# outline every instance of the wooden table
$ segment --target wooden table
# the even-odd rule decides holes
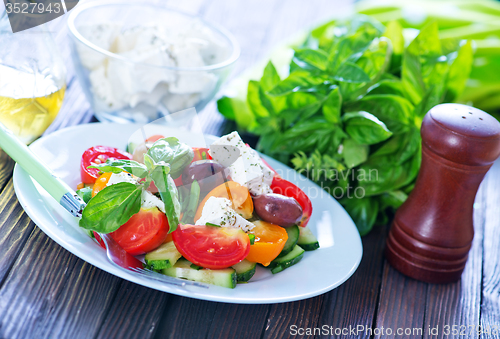
[[[474,220],[476,234],[465,271],[460,282],[446,285],[427,284],[404,277],[392,268],[382,256],[388,227],[377,227],[363,239],[363,259],[356,273],[340,287],[321,296],[296,302],[270,305],[240,305],[201,301],[160,292],[125,281],[92,266],[68,252],[42,233],[27,216],[17,201],[12,184],[13,161],[2,151],[0,161],[0,338],[196,338],[200,337],[251,338],[312,337],[328,336],[346,338],[440,338],[444,337],[477,338],[499,338],[498,332],[491,333],[492,328],[500,325],[500,163],[496,163],[484,181],[476,198]],[[338,0],[303,1],[297,0],[278,1],[260,0],[256,1],[190,0],[181,2],[169,1],[170,5],[220,23],[230,29],[239,40],[243,51],[236,74],[267,54],[276,43],[322,19],[349,12],[349,2]],[[64,106],[59,116],[47,133],[63,127],[91,121],[92,114],[76,80],[69,57],[63,18],[49,25],[54,30],[68,67],[68,88]],[[208,132],[217,133],[222,120],[211,103],[203,112],[211,123],[206,126]],[[447,331],[464,331],[465,335],[445,335]],[[476,332],[480,326],[491,331],[480,335]]]

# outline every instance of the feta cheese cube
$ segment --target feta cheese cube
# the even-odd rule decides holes
[[[232,208],[231,201],[225,198],[210,197],[205,204],[203,208],[201,217],[194,223],[197,225],[206,225],[206,223],[210,223],[218,225],[222,227],[228,227],[239,228],[246,232],[254,228],[255,226],[238,214]]]
[[[256,151],[244,144],[237,132],[232,133],[222,137],[210,146],[210,153],[215,160],[225,167],[227,167],[232,180],[243,186],[247,187],[252,195],[259,195],[273,192],[270,188],[273,178],[273,173],[262,161]]]

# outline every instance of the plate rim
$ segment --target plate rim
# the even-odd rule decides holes
[[[126,271],[113,266],[109,261],[104,263],[94,258],[90,255],[86,257],[80,253],[76,253],[65,240],[55,235],[49,228],[44,225],[40,226],[44,218],[38,214],[30,204],[28,199],[21,193],[21,186],[30,185],[39,195],[40,193],[30,176],[16,163],[13,173],[13,181],[16,197],[26,213],[39,229],[59,245],[75,256],[97,268],[121,278],[153,289],[186,297],[209,301],[245,304],[271,304],[302,300],[320,295],[330,291],[341,285],[351,277],[358,268],[363,256],[363,249],[361,238],[356,230],[357,235],[355,239],[359,246],[359,253],[354,252],[353,263],[350,269],[343,278],[338,280],[334,283],[319,289],[301,294],[296,294],[288,296],[269,298],[265,299],[234,297],[230,294],[225,296],[219,295],[213,296],[195,293],[200,290],[195,287],[179,287],[158,282],[140,277]],[[96,122],[71,126],[56,131],[40,138],[33,142],[29,147],[35,146],[42,142],[47,138],[57,138],[58,135],[76,130],[98,125],[117,126],[123,126],[122,124],[116,123],[106,123]],[[293,171],[306,180],[309,185],[313,185],[321,189],[317,184],[311,181],[301,174],[295,171],[286,165],[266,155],[260,154],[267,160],[275,161],[288,170]],[[332,200],[344,211],[351,221],[354,228],[356,228],[355,224],[342,206],[336,200]],[[235,291],[238,287],[231,289],[210,285],[209,289],[222,289],[231,291]],[[144,124],[127,124],[127,126],[136,126],[139,128]]]

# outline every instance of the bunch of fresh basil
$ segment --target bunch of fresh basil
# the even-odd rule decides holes
[[[180,205],[178,191],[173,179],[179,177],[183,170],[192,160],[194,156],[192,148],[173,137],[157,140],[144,155],[144,164],[131,160],[107,160],[106,163],[90,166],[90,168],[97,168],[102,172],[119,173],[125,171],[144,180],[137,183],[122,182],[105,187],[89,201],[83,212],[82,217],[79,222],[80,227],[101,233],[109,233],[116,230],[140,210],[142,192],[148,188],[153,181],[156,186],[165,206],[166,215],[169,223],[169,233],[174,231],[179,223]]]
[[[470,42],[456,41],[441,45],[437,26],[434,22],[421,29],[411,42],[403,37],[403,28],[395,21],[385,27],[366,16],[357,16],[348,22],[332,22],[313,30],[303,44],[296,49],[290,65],[288,78],[281,79],[272,63],[267,64],[259,81],[251,80],[248,84],[245,102],[237,98],[222,97],[218,102],[219,111],[225,116],[238,122],[244,121],[247,130],[260,136],[258,146],[259,150],[285,163],[291,164],[300,172],[305,174],[338,199],[352,217],[362,235],[368,233],[375,223],[387,223],[392,212],[402,204],[413,187],[421,162],[421,143],[419,130],[423,116],[434,105],[455,100],[465,86],[471,68],[473,53]]]

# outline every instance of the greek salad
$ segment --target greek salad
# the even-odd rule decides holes
[[[169,276],[234,288],[238,282],[248,282],[255,273],[257,264],[267,267],[274,274],[298,263],[306,251],[318,249],[320,244],[307,226],[312,213],[312,202],[302,190],[276,173],[257,152],[243,142],[236,131],[220,138],[207,148],[191,147],[175,138],[158,135],[151,136],[138,146],[130,143],[125,152],[114,147],[95,146],[86,150],[81,159],[81,181],[77,192],[87,204],[78,223],[104,247],[97,233],[108,233],[124,250],[133,255],[144,255],[145,267]]]

